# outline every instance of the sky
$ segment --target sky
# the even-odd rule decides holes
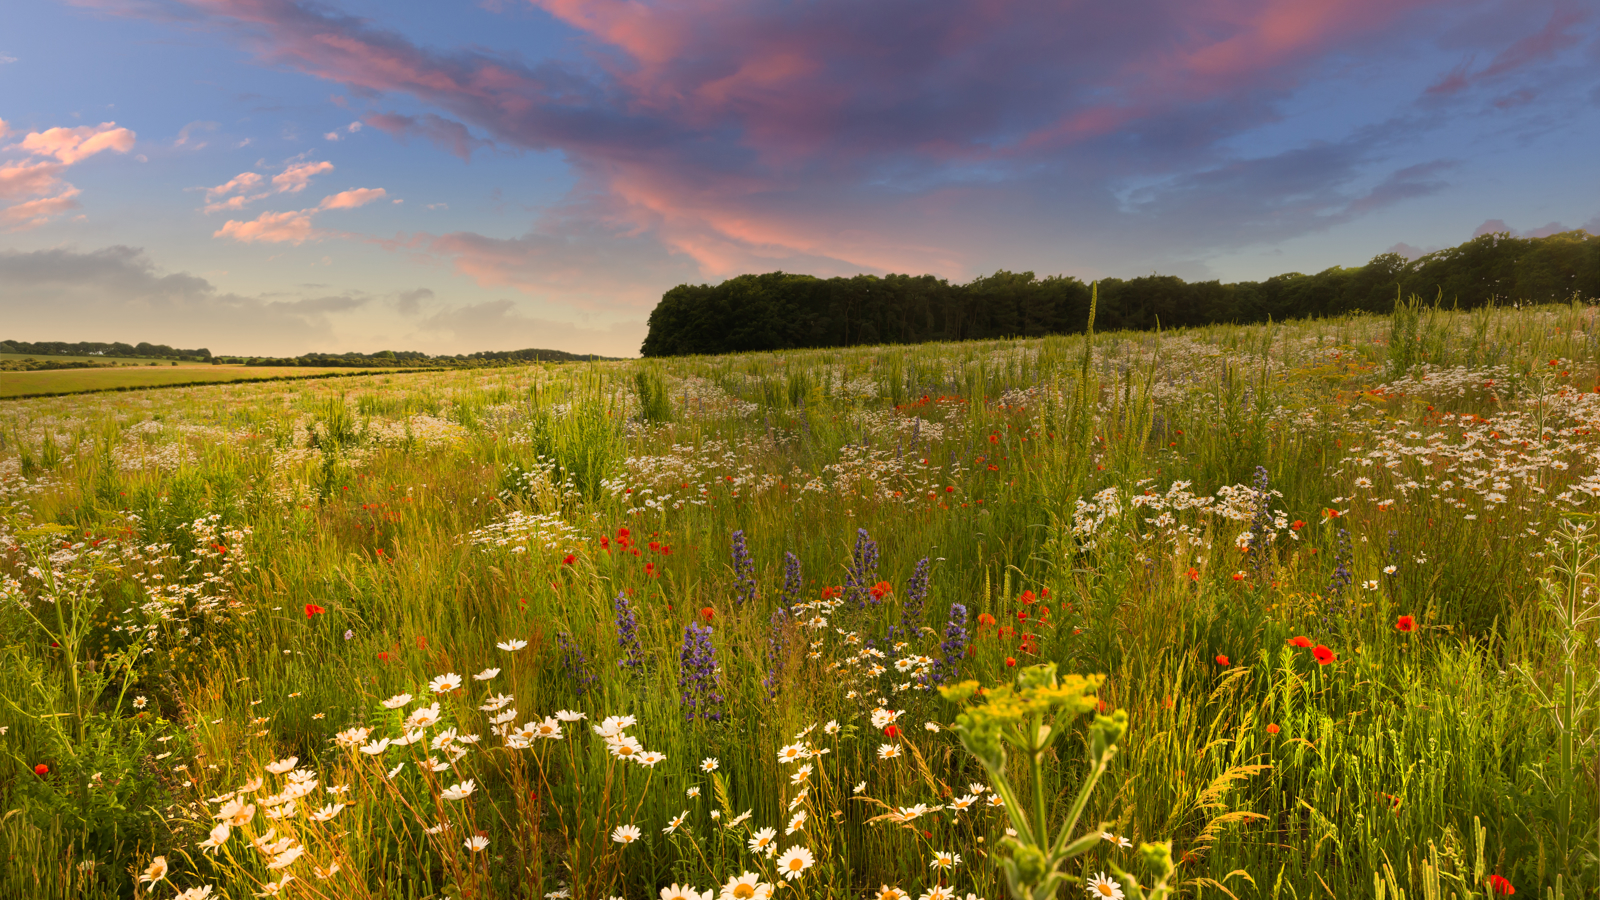
[[[1390,250],[1414,257],[1492,231],[1539,235],[1600,224],[1600,4],[1583,0],[483,0],[9,0],[0,35],[0,339],[149,341],[230,354],[416,350],[437,354],[536,347],[615,356],[637,356],[650,311],[668,288],[778,269],[822,276],[926,272],[961,282],[1002,269],[1087,279],[1162,274],[1231,281],[1359,264]]]

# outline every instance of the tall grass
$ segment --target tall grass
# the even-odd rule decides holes
[[[948,730],[959,710],[928,689],[939,680],[1000,684],[1037,661],[1103,677],[1097,702],[1128,713],[1129,729],[1089,801],[1081,826],[1114,836],[1074,862],[1076,879],[1139,865],[1130,844],[1169,840],[1184,896],[1349,897],[1446,889],[1489,897],[1491,874],[1527,893],[1599,889],[1596,749],[1593,537],[1583,530],[1599,489],[1600,370],[1593,309],[1581,305],[1461,312],[1403,303],[1392,316],[1141,334],[379,376],[360,385],[302,382],[11,402],[0,408],[4,667],[0,669],[7,896],[127,896],[158,855],[171,866],[155,894],[211,884],[219,894],[321,897],[645,897],[675,883],[703,890],[747,871],[797,897],[860,896],[884,886],[1000,897],[1006,816],[988,801],[987,776]],[[1039,770],[1013,765],[1008,776],[1058,824],[1081,788],[1084,726],[1076,724]],[[224,802],[258,776],[254,813],[210,854],[201,849]],[[649,766],[617,758],[592,728],[610,715],[635,717],[623,731],[666,759]],[[747,843],[771,826],[779,853],[803,846],[815,863],[793,882]],[[434,701],[441,710],[420,741],[364,752]],[[514,736],[561,710],[585,713],[556,740]],[[710,626],[714,661],[684,646],[689,625]],[[816,751],[808,777],[778,752],[798,743]],[[77,625],[66,642],[49,625],[58,611]],[[623,604],[635,618],[636,646],[618,628]],[[84,684],[128,677],[85,702]],[[449,672],[463,684],[437,693],[429,681]],[[623,824],[641,829],[633,844],[610,839]],[[83,587],[51,593],[51,576]],[[284,775],[262,768],[294,755]]]

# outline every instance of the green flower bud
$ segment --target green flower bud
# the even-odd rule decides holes
[[[1097,715],[1090,727],[1090,764],[1098,763],[1119,740],[1126,731],[1128,719],[1126,711],[1118,709],[1111,716]]]
[[[1044,688],[1054,689],[1057,685],[1057,666],[1055,662],[1050,662],[1024,668],[1017,674],[1016,681],[1019,691],[1026,691]]]
[[[1170,841],[1157,844],[1149,843],[1142,843],[1139,849],[1140,858],[1146,866],[1163,877],[1170,875],[1174,871]]]
[[[1046,875],[1046,861],[1044,853],[1037,847],[1019,842],[1013,852],[1013,857],[1016,867],[1017,880],[1026,885],[1035,885]]]

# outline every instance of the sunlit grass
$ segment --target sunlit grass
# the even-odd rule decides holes
[[[1409,892],[1434,876],[1485,896],[1491,873],[1527,892],[1596,885],[1595,714],[1580,704],[1553,721],[1533,688],[1594,684],[1593,621],[1561,631],[1547,599],[1563,519],[1585,521],[1600,490],[1600,395],[1592,309],[1576,306],[1456,314],[1409,307],[1396,317],[1071,338],[408,374],[12,401],[0,408],[0,502],[6,505],[0,723],[11,858],[0,892],[33,897],[130,894],[140,873],[161,874],[157,897],[212,885],[216,894],[318,897],[654,897],[671,885],[734,891],[741,873],[795,896],[1004,895],[997,862],[1007,825],[983,772],[948,730],[958,710],[927,688],[952,676],[996,685],[1039,661],[1102,676],[1097,702],[1129,712],[1129,727],[1081,822],[1111,835],[1078,861],[1077,884],[1116,865],[1138,874],[1137,844],[1169,840],[1186,896],[1363,897],[1386,866]],[[1059,820],[1079,788],[1084,730],[1075,723],[1040,771],[1048,818]],[[778,868],[803,848],[812,861],[791,881]],[[610,715],[634,718],[608,736],[593,731]],[[227,836],[214,834],[225,803],[237,804]],[[538,736],[563,710],[562,738]],[[438,702],[438,722],[405,720]]]

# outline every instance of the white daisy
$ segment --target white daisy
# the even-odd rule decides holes
[[[728,881],[722,888],[718,900],[766,900],[773,894],[773,886],[760,881],[760,875],[746,871],[737,876],[731,876]]]
[[[803,846],[795,846],[783,852],[777,862],[778,869],[783,875],[786,880],[793,881],[802,877],[804,871],[812,866],[815,861],[811,852]]]
[[[496,643],[498,648],[508,652],[514,652],[522,649],[527,646],[527,641],[518,639],[510,639]]]
[[[430,690],[434,693],[448,693],[460,689],[463,683],[461,677],[454,673],[447,673],[432,679],[429,683]]]
[[[630,844],[638,839],[641,835],[640,829],[631,824],[625,824],[617,827],[611,834],[611,839],[615,842],[623,844]]]
[[[772,828],[763,828],[754,833],[748,842],[750,852],[758,854],[766,852],[774,843],[776,836],[776,830]]]
[[[392,710],[401,708],[410,702],[414,697],[407,693],[401,693],[382,701],[381,704],[385,707]]]
[[[1102,872],[1086,880],[1085,888],[1087,893],[1097,900],[1124,900],[1125,896],[1120,884]]]
[[[294,769],[298,760],[297,756],[288,758],[268,764],[264,767],[267,772],[274,774],[284,774]],[[157,859],[164,859],[162,856]]]
[[[498,668],[487,668],[471,676],[474,680],[483,681],[489,681],[498,675],[502,671]]]

